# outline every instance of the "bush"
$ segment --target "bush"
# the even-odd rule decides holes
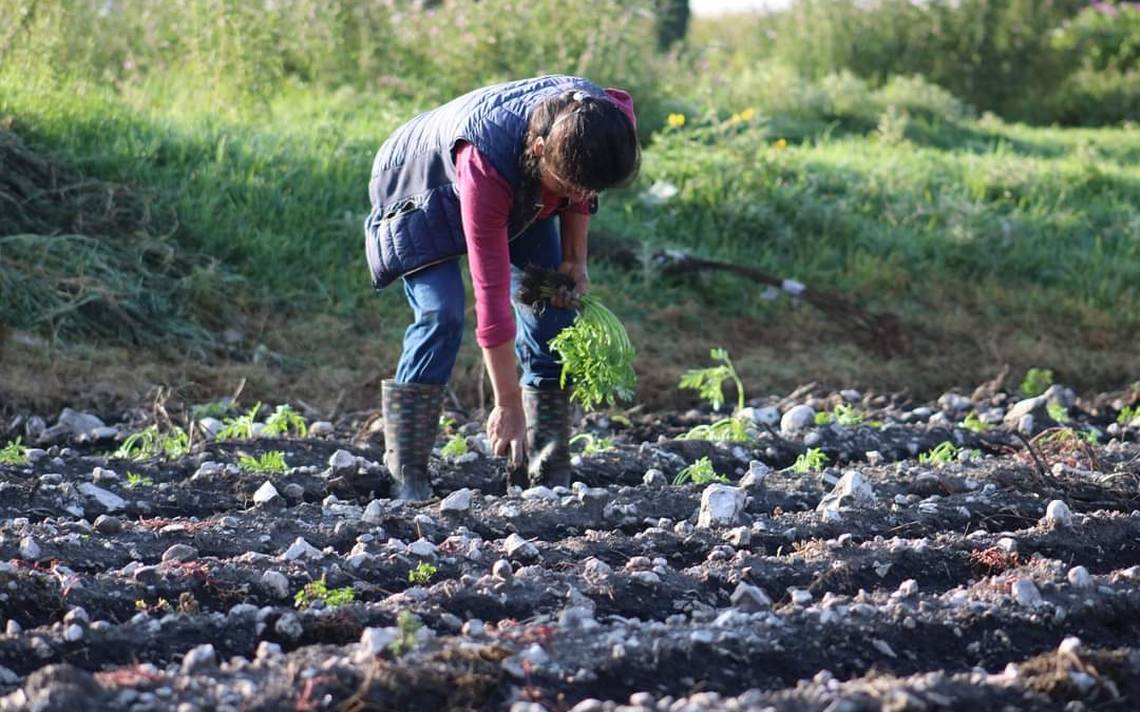
[[[1096,3],[1062,25],[1052,33],[1052,48],[1066,53],[1086,70],[1124,72],[1135,69],[1140,59],[1140,4],[1128,3],[1113,5],[1106,3]]]
[[[1140,70],[1125,72],[1114,70],[1097,71],[1082,69],[1066,79],[1046,101],[1047,113],[1054,120],[1065,125],[1106,125],[1119,123],[1125,117],[1140,117]]]

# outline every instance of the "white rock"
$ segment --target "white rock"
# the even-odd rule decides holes
[[[530,559],[538,556],[539,552],[535,545],[517,533],[513,533],[506,538],[504,544],[504,548],[507,556],[514,558]]]
[[[261,587],[270,595],[280,600],[288,598],[290,594],[288,578],[283,574],[275,570],[267,570],[263,574],[260,580]]]
[[[181,670],[183,674],[192,674],[215,666],[217,662],[215,650],[213,645],[208,643],[194,647],[187,652],[182,661]]]
[[[720,526],[732,526],[737,524],[746,502],[746,492],[741,488],[715,483],[707,486],[702,494],[697,526],[705,528]]]
[[[938,400],[938,405],[944,410],[955,412],[965,411],[972,407],[973,403],[968,397],[950,392],[942,394]]]
[[[362,515],[362,521],[371,524],[378,524],[383,521],[384,511],[383,504],[378,500],[374,499],[366,506]]]
[[[22,558],[29,560],[36,560],[40,558],[42,550],[38,543],[30,536],[26,536],[21,539],[19,546],[19,552]]]
[[[806,606],[813,600],[813,596],[808,590],[791,587],[788,590],[791,598],[791,602],[795,605],[802,606]]]
[[[61,427],[64,431],[74,436],[85,435],[98,428],[105,427],[105,423],[99,418],[91,414],[73,410],[70,408],[64,408],[58,420],[57,427]]]
[[[291,612],[288,612],[281,616],[275,624],[274,629],[278,634],[290,640],[296,640],[300,639],[304,632],[303,626],[297,615]]]
[[[327,421],[316,421],[308,427],[308,434],[313,437],[324,437],[334,435],[334,428],[331,422]]]
[[[540,485],[523,490],[521,495],[523,499],[532,500],[558,500],[557,495],[548,487],[544,485]]]
[[[112,512],[126,508],[127,502],[123,498],[107,490],[90,483],[81,483],[77,488],[78,492],[88,498],[94,500],[107,511]]]
[[[1032,420],[1029,421],[1031,435],[1033,422],[1048,422],[1048,416],[1047,410],[1048,400],[1044,395],[1025,399],[1016,403],[1004,414],[1003,421],[1008,428],[1019,428],[1023,425],[1022,421],[1025,416],[1031,416]]]
[[[15,619],[9,619],[5,626],[5,634],[11,636],[19,635],[23,630],[21,625]]]
[[[198,550],[190,545],[182,544],[174,544],[167,548],[160,559],[164,562],[182,562],[191,561],[197,558],[198,554]]]
[[[799,433],[814,424],[815,414],[815,410],[809,406],[801,404],[793,407],[783,414],[780,421],[780,430],[782,435],[787,436],[795,435]]]
[[[1049,527],[1068,527],[1072,526],[1073,520],[1072,512],[1066,503],[1060,500],[1052,500],[1047,506],[1045,514],[1042,520],[1042,524]]]
[[[1014,580],[1011,586],[1011,592],[1018,604],[1026,607],[1033,608],[1041,606],[1044,602],[1042,597],[1038,589],[1032,580],[1022,578]]]
[[[64,639],[69,642],[77,642],[83,639],[85,632],[83,626],[76,624],[72,624],[67,626],[64,632]]]
[[[334,476],[338,476],[355,474],[358,470],[358,460],[352,453],[342,449],[338,449],[329,457],[328,464],[331,469]]]
[[[440,511],[444,513],[450,512],[454,513],[467,512],[470,508],[473,494],[471,489],[467,488],[462,488],[447,495],[440,503]]]
[[[273,484],[267,480],[256,490],[253,496],[253,500],[255,504],[266,504],[280,497],[279,493]]]
[[[748,472],[743,476],[739,482],[739,486],[745,490],[754,491],[762,490],[767,477],[771,472],[771,468],[766,464],[758,460],[750,460]]]
[[[1092,587],[1093,583],[1089,572],[1086,567],[1078,565],[1071,568],[1067,574],[1067,579],[1073,587],[1080,589],[1088,589]]]
[[[197,425],[207,440],[215,440],[219,432],[224,428],[224,423],[219,419],[212,417],[204,417],[197,421]]]
[[[437,547],[431,542],[424,538],[420,538],[407,547],[408,553],[414,556],[427,559],[436,557]]]
[[[511,563],[504,559],[499,559],[493,563],[491,572],[494,579],[501,581],[508,581],[513,575],[513,569]]]
[[[654,468],[650,468],[643,474],[643,484],[652,488],[663,488],[668,486],[668,480],[666,476],[661,470]]]
[[[259,643],[255,653],[256,659],[261,661],[277,657],[283,654],[283,650],[279,644],[264,640]]]
[[[102,482],[107,483],[119,482],[120,478],[118,474],[112,470],[98,466],[92,469],[92,478],[94,482],[98,483]]]
[[[8,668],[0,665],[0,685],[7,686],[15,686],[21,679],[15,672]]]
[[[863,507],[872,506],[876,500],[873,488],[858,470],[847,470],[843,475],[830,493],[823,498],[817,506],[817,511],[837,511],[842,507]]]
[[[756,586],[740,582],[732,594],[731,599],[732,605],[742,610],[752,612],[769,609],[772,603],[771,599],[763,590]]]
[[[320,551],[307,542],[303,537],[298,537],[290,547],[283,553],[283,558],[290,561],[299,559],[303,557],[314,559],[320,559],[323,555]]]
[[[399,630],[394,627],[368,627],[363,632],[359,644],[359,658],[373,658],[384,652],[399,636]]]

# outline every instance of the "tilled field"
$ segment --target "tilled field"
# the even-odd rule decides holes
[[[306,437],[200,442],[187,457],[132,462],[106,456],[133,427],[42,426],[19,418],[10,435],[29,433],[28,462],[0,468],[0,710],[591,710],[1136,709],[1140,695],[1140,451],[1135,422],[1115,424],[1114,411],[1081,406],[1057,388],[1033,404],[1003,394],[973,399],[950,395],[926,405],[848,392],[815,398],[756,403],[749,442],[721,443],[678,437],[717,418],[706,413],[621,419],[589,418],[581,429],[615,440],[613,448],[576,456],[573,488],[504,491],[504,462],[484,454],[477,422],[460,427],[473,450],[459,457],[432,457],[436,499],[421,505],[392,500],[379,446],[360,422],[323,423]],[[704,456],[732,483],[671,485],[679,471]],[[271,476],[238,467],[240,456],[282,451],[290,469]],[[865,417],[864,423],[820,424],[813,416],[845,399]],[[788,467],[810,447],[828,455],[828,466],[801,473]],[[924,455],[947,441],[957,448],[950,458]],[[1073,423],[1057,425],[1058,403]]]

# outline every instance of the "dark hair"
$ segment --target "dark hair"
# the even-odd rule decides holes
[[[539,201],[541,189],[538,159],[530,149],[539,137],[545,141],[543,157],[557,174],[577,187],[595,191],[626,185],[636,178],[640,165],[640,148],[634,125],[618,106],[607,98],[572,90],[552,96],[540,103],[532,110],[520,153],[521,183],[511,212],[527,214]]]

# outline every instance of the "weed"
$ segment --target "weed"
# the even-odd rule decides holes
[[[238,439],[248,440],[254,436],[254,426],[256,422],[256,417],[262,406],[260,401],[243,414],[234,418],[228,418],[223,421],[223,426],[219,431],[216,438],[219,441]]]
[[[693,428],[686,433],[682,434],[678,439],[732,442],[754,442],[755,438],[750,431],[752,424],[750,420],[736,416],[732,416],[717,421],[708,425],[700,425]]]
[[[156,425],[151,425],[143,430],[132,434],[125,439],[121,445],[110,457],[134,460],[141,460],[156,457],[161,457],[168,460],[175,460],[189,454],[190,448],[189,434],[184,430],[175,426],[167,433],[161,433]]]
[[[706,399],[714,410],[719,410],[725,401],[723,389],[724,382],[731,380],[735,384],[737,395],[737,410],[743,409],[745,400],[743,384],[726,350],[718,347],[710,350],[710,358],[715,361],[721,361],[721,364],[702,369],[690,369],[683,374],[679,383],[680,388],[697,390],[701,398]]]
[[[152,478],[134,472],[128,471],[127,474],[126,487],[133,489],[143,487],[151,486],[155,483]]]
[[[1051,403],[1047,405],[1047,414],[1052,420],[1058,423],[1066,423],[1070,420],[1067,408],[1059,403]]]
[[[1027,372],[1022,382],[1019,387],[1021,394],[1028,398],[1040,395],[1046,391],[1053,383],[1054,374],[1051,369],[1030,368]]]
[[[821,448],[809,448],[806,452],[798,455],[795,461],[789,468],[792,472],[799,474],[806,474],[820,470],[829,462],[829,458],[823,452]]]
[[[413,569],[409,570],[408,575],[408,582],[419,585],[426,585],[438,571],[437,567],[431,563],[421,562]]]
[[[1124,406],[1119,412],[1115,422],[1121,425],[1127,426],[1135,419],[1140,416],[1140,406]]]
[[[284,453],[280,451],[267,451],[256,457],[246,454],[239,454],[238,465],[243,471],[258,473],[272,473],[283,474],[289,469],[284,457]]]
[[[21,438],[17,437],[14,441],[9,441],[5,447],[0,450],[0,464],[15,465],[23,465],[27,463],[26,447],[21,444]]]
[[[449,416],[441,414],[438,424],[440,429],[446,432],[450,431],[457,425],[457,421],[453,418]]]
[[[416,634],[423,627],[420,619],[409,611],[405,609],[399,612],[397,616],[397,625],[399,633],[396,639],[388,647],[396,657],[400,656],[415,649],[417,644]]]
[[[592,433],[585,432],[574,436],[569,440],[569,445],[573,446],[576,443],[583,442],[582,454],[589,455],[608,451],[613,449],[615,446],[613,439],[608,437],[597,436]]]
[[[826,411],[820,411],[815,414],[814,419],[814,425],[822,427],[828,425],[832,422],[832,414]]]
[[[323,574],[320,579],[308,583],[294,595],[295,607],[300,608],[307,608],[312,606],[315,602],[319,601],[327,608],[335,608],[353,603],[355,599],[355,593],[351,586],[333,589],[328,589],[326,578]]]
[[[469,448],[465,437],[459,434],[454,434],[440,450],[441,456],[449,458],[456,458],[467,453]]]
[[[307,423],[303,416],[287,404],[277,406],[274,412],[266,419],[262,433],[268,435],[287,435],[292,432],[298,437],[305,437],[307,433]]]
[[[949,441],[944,441],[925,453],[921,453],[918,457],[918,461],[923,464],[934,464],[938,465],[945,464],[955,461],[958,457],[959,453],[959,448]]]
[[[839,425],[846,427],[854,427],[863,423],[865,416],[853,406],[844,403],[836,406],[833,411],[834,418]]]
[[[691,482],[698,485],[703,485],[715,482],[727,483],[730,481],[727,477],[716,472],[709,458],[703,457],[684,468],[676,475],[673,484],[678,486]]]
[[[992,426],[981,419],[976,412],[970,412],[962,422],[962,427],[973,432],[980,434],[984,433],[990,430]]]

